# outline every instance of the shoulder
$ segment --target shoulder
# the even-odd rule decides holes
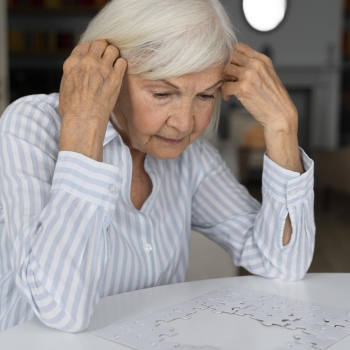
[[[42,94],[25,96],[11,103],[6,109],[0,119],[0,142],[14,142],[19,145],[24,143],[32,145],[54,156],[58,152],[59,135],[61,124],[61,119],[58,110],[58,106],[59,96],[57,92],[49,95]]]
[[[58,112],[59,93],[53,93],[48,95],[44,94],[31,95],[20,98],[9,105],[4,112],[0,120],[0,130],[3,131],[16,125],[21,127],[25,127],[30,128],[36,126],[48,131],[51,129],[58,136],[61,123],[61,119]]]

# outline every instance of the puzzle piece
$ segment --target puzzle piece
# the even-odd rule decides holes
[[[272,316],[268,316],[264,319],[262,323],[265,325],[270,326],[274,325],[285,326],[290,324],[291,322],[292,321],[281,317],[278,315],[274,315]]]
[[[275,348],[274,350],[306,350],[315,349],[315,348],[306,344],[294,343],[291,344],[291,346],[285,347],[282,348],[282,347]],[[289,345],[288,343],[287,345]]]
[[[348,311],[335,308],[334,308],[322,306],[318,306],[313,313],[316,314],[329,314],[329,315],[334,317],[345,316],[345,317],[348,316]]]
[[[244,295],[248,297],[248,296],[255,299],[261,299],[259,300],[271,297],[274,295],[258,291],[252,290],[238,286],[232,285],[218,289],[218,290],[223,291],[229,291],[240,295]]]
[[[160,321],[170,322],[176,319],[190,319],[190,315],[196,312],[197,311],[189,312],[176,312],[173,310],[170,312],[153,312],[139,317],[135,319],[135,322],[139,322],[148,324],[152,325],[157,322]]]
[[[307,317],[305,317],[302,319],[306,322],[305,323],[312,325],[327,325],[327,323],[324,319],[324,315],[322,314],[318,314],[316,315],[311,315]]]
[[[206,299],[213,300],[221,300],[227,296],[230,296],[230,294],[229,294],[224,291],[217,291],[209,293],[208,293],[202,296]]]
[[[313,328],[309,327],[303,331],[306,333],[316,335],[322,338],[332,339],[337,341],[340,340],[349,334],[348,332],[340,328],[336,327],[331,327],[327,326],[321,327],[314,326]]]
[[[287,324],[286,328],[294,330],[297,329],[307,329],[308,327],[312,327],[312,325],[308,324],[302,319],[300,320],[292,321],[288,326]],[[320,326],[319,324],[318,326]]]
[[[195,347],[188,345],[182,345],[184,346],[176,347],[176,350],[217,350],[217,348],[209,346],[201,347]]]
[[[324,349],[335,343],[335,340],[326,338],[322,338],[318,336],[311,334],[305,334],[303,335],[295,335],[294,337],[297,339],[296,342],[307,344],[308,343],[312,344],[315,348],[323,350]]]
[[[350,318],[347,314],[346,316],[344,315],[345,316],[340,316],[332,318],[328,317],[325,317],[324,319],[328,326],[336,327],[340,327],[344,330],[350,332]]]
[[[215,305],[209,308],[214,310],[212,311],[215,313],[222,313],[222,312],[230,314],[234,314],[237,310],[223,303],[222,303]]]
[[[248,300],[241,297],[236,298],[228,297],[224,297],[226,298],[222,301],[226,304],[224,305],[230,305],[230,307],[235,308],[245,308],[251,306],[253,303]]]
[[[274,311],[280,313],[282,313],[291,317],[294,317],[295,321],[296,320],[311,316],[312,315],[312,311],[310,309],[304,308],[299,308],[299,306],[287,306],[289,307],[284,307],[277,309],[275,307]]]
[[[277,307],[282,308],[280,307],[285,307],[293,305],[297,305],[295,300],[287,298],[276,296],[272,296],[274,297],[267,298],[257,304],[258,305],[262,305],[267,306],[273,308],[273,307]]]
[[[180,304],[183,309],[186,310],[197,310],[195,309],[203,310],[209,308],[201,303],[203,302],[193,299],[188,301],[187,301]]]
[[[166,343],[158,344],[158,341],[155,341],[151,339],[146,335],[145,334],[141,334],[129,333],[118,338],[117,342],[124,345],[131,347],[135,349],[149,350],[154,349],[158,347],[160,349],[169,350],[175,348],[172,346],[168,346],[168,344]]]

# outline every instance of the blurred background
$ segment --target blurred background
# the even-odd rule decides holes
[[[315,256],[309,272],[350,272],[350,0],[221,0],[231,17],[239,40],[270,57],[280,78],[286,87],[299,112],[299,144],[315,161],[315,212],[317,232]],[[0,0],[0,115],[8,104],[21,97],[30,94],[58,92],[63,64],[91,19],[109,0]],[[234,97],[229,103],[223,103],[218,136],[211,141],[219,150],[233,173],[255,198],[261,201],[261,177],[265,144],[262,128]],[[193,232],[191,244],[190,264],[187,280],[191,280],[249,274],[244,269],[235,267],[226,252],[201,235]]]

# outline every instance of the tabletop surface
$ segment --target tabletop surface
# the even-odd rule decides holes
[[[182,302],[231,284],[290,298],[342,309],[350,310],[350,274],[307,274],[303,281],[293,282],[281,282],[268,280],[257,276],[247,276],[207,280],[168,285],[125,293],[101,299],[95,311],[88,329],[84,332],[76,334],[66,333],[49,328],[36,319],[12,328],[0,333],[0,349],[13,350],[33,349],[38,350],[72,350],[88,350],[92,349],[113,350],[125,350],[129,348],[93,335],[91,332],[106,326],[128,320],[137,316]],[[198,346],[211,345],[221,349],[270,350],[279,346],[285,346],[286,342],[293,341],[293,334],[300,334],[301,330],[295,331],[276,326],[264,326],[259,321],[253,320],[246,316],[238,316],[226,314],[214,314],[209,310],[201,310],[200,313],[193,314],[190,320],[177,320],[170,322],[180,334],[168,339],[185,344],[189,344]],[[329,348],[333,350],[350,350],[350,335]]]

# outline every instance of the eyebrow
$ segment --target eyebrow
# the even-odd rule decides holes
[[[173,84],[167,80],[162,80],[164,79],[160,80],[162,82],[178,90],[180,90],[180,88],[174,84]],[[211,89],[215,87],[224,81],[222,80],[224,79],[221,79],[213,85],[209,87],[202,91],[206,91]]]

